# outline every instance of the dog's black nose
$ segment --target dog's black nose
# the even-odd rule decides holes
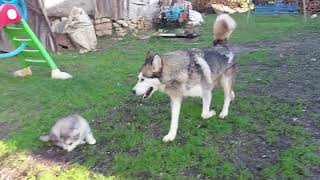
[[[133,89],[131,92],[134,94],[136,94],[136,91]]]

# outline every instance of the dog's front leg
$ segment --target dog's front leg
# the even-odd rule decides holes
[[[166,142],[173,141],[175,138],[177,133],[179,118],[180,111],[182,100],[184,98],[180,97],[171,97],[171,123],[169,132],[165,137],[164,135],[163,141]]]

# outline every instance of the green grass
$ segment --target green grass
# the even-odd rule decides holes
[[[267,58],[271,56],[272,54],[273,53],[267,50],[262,50],[260,51],[254,51],[247,54],[243,54],[239,55],[239,59],[238,62],[240,65],[244,65],[254,61],[255,62],[258,64],[262,64],[266,62],[267,62]]]
[[[129,93],[137,79],[137,74],[147,50],[151,49],[158,53],[194,47],[206,47],[211,45],[211,37],[213,16],[205,16],[206,23],[202,28],[199,43],[188,43],[172,39],[152,38],[144,41],[131,37],[127,37],[113,45],[111,49],[82,55],[74,53],[53,56],[60,68],[72,74],[74,79],[66,81],[50,81],[48,69],[34,67],[34,76],[26,78],[14,78],[11,73],[20,67],[16,59],[0,60],[0,123],[1,131],[10,132],[9,138],[0,141],[0,167],[12,169],[31,179],[103,179],[149,177],[171,179],[176,178],[183,179],[190,175],[194,178],[200,173],[202,178],[207,177],[249,179],[255,177],[274,178],[279,177],[292,178],[309,176],[312,167],[319,167],[319,158],[316,154],[317,146],[310,135],[301,127],[290,124],[285,120],[289,117],[298,117],[302,115],[302,106],[300,102],[289,104],[273,97],[255,96],[238,96],[236,102],[232,104],[229,117],[224,121],[214,117],[207,121],[201,119],[201,99],[187,99],[183,105],[180,120],[179,129],[176,141],[169,143],[162,143],[162,137],[168,132],[170,120],[169,98],[159,93],[150,99],[142,101],[139,97],[134,97]],[[97,145],[78,146],[79,156],[84,157],[84,161],[79,161],[76,156],[67,167],[58,163],[47,164],[37,159],[30,160],[29,155],[48,146],[38,140],[39,136],[47,132],[57,119],[72,113],[79,113],[89,120],[98,143]],[[233,43],[241,43],[280,38],[296,32],[313,32],[319,29],[320,21],[313,21],[304,24],[301,16],[252,16],[248,23],[245,16],[239,15],[235,17],[239,25],[232,38]],[[287,138],[291,145],[279,152],[277,163],[265,167],[259,172],[253,172],[246,165],[235,162],[234,158],[239,152],[234,141],[225,141],[225,137],[231,137],[234,132],[240,132],[257,137],[271,147],[278,147],[282,136]],[[258,51],[239,56],[239,61],[242,66],[253,62],[267,64],[272,51]],[[223,94],[219,90],[214,93],[214,109],[219,112],[222,108]],[[235,91],[246,91],[246,87],[238,84]],[[105,163],[105,167],[94,168],[98,163]],[[253,75],[249,73],[244,76],[250,79]]]

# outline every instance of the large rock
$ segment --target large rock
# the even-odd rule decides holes
[[[88,15],[94,15],[94,8],[93,1],[91,0],[43,0],[44,2],[44,6],[47,12],[48,16],[59,17],[68,17],[73,7],[79,7],[83,9]]]

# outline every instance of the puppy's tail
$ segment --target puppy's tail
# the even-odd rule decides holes
[[[217,17],[213,26],[213,35],[214,39],[213,44],[215,46],[219,44],[223,44],[228,41],[229,38],[232,33],[235,29],[237,25],[234,19],[227,14],[222,14]]]

